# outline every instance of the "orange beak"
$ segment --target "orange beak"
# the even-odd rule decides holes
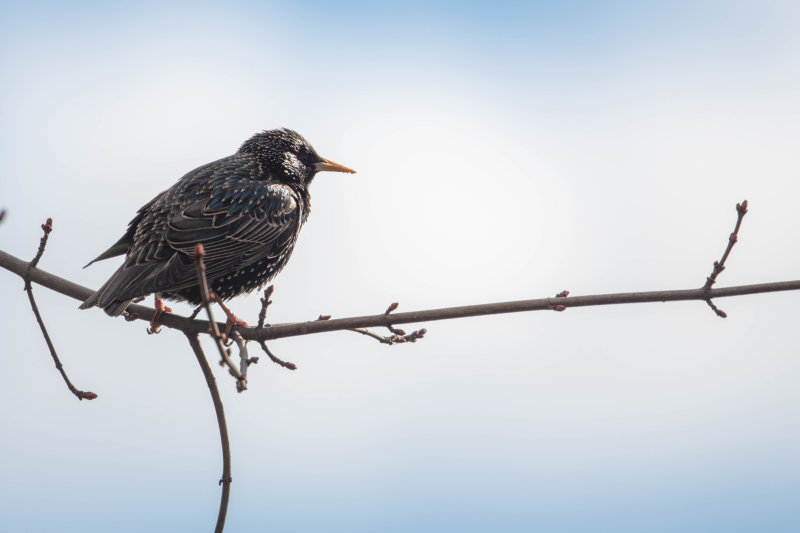
[[[356,171],[340,164],[336,163],[324,158],[320,162],[315,164],[315,168],[317,172],[324,171],[328,171],[350,173],[355,173]]]

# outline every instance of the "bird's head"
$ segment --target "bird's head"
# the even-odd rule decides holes
[[[256,134],[243,143],[238,152],[252,154],[257,157],[273,179],[289,184],[293,184],[304,187],[308,186],[317,172],[328,171],[354,173],[354,170],[319,156],[312,146],[298,133],[289,129],[281,129],[269,130]]]

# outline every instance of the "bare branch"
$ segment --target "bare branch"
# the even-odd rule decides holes
[[[695,300],[708,301],[712,299],[762,293],[800,290],[800,280],[793,280],[722,288],[707,288],[623,293],[583,296],[566,296],[563,291],[557,297],[473,305],[409,312],[323,320],[273,325],[259,328],[242,327],[237,328],[243,339],[260,341],[334,331],[373,327],[388,327],[396,324],[413,323],[497,314],[544,310],[563,310],[567,308],[622,304]],[[0,266],[24,278],[81,301],[89,297],[94,291],[70,281],[32,267],[26,262],[0,250]],[[210,322],[168,314],[162,317],[162,325],[188,333],[209,333]],[[733,245],[736,241],[741,219],[747,211],[747,203],[736,206],[739,217],[735,230],[729,239],[729,246],[715,270],[721,271]],[[129,314],[144,320],[152,320],[156,310],[132,303],[127,309]],[[716,277],[712,272],[712,284]],[[221,325],[215,324],[218,332]]]
[[[800,279],[720,288],[653,291],[534,299],[424,310],[392,314],[390,321],[384,314],[271,325],[263,328],[236,328],[245,340],[267,340],[367,327],[384,327],[388,324],[405,324],[479,316],[545,310],[551,310],[554,305],[564,305],[568,308],[640,303],[684,301],[698,301],[755,294],[800,290]],[[95,291],[40,269],[31,269],[27,275],[32,283],[36,283],[82,302]],[[209,333],[209,321],[192,319],[171,314],[162,316],[162,325],[188,333]],[[24,278],[29,263],[0,250],[0,266]],[[130,304],[127,311],[137,314],[139,319],[150,321],[156,312],[153,308],[137,304]],[[218,323],[218,327],[225,327]]]
[[[31,307],[55,364],[70,392],[80,400],[94,400],[98,395],[90,391],[83,391],[76,388],[69,379],[57,353],[53,343],[46,328],[35,300],[30,279],[27,275],[22,277],[25,280],[24,289],[26,291]],[[42,224],[43,236],[41,237],[39,246],[36,254],[34,258],[29,264],[27,272],[35,268],[43,254],[52,228],[52,219],[48,218],[45,224]]]
[[[376,339],[381,343],[391,345],[396,344],[400,344],[408,342],[415,342],[419,339],[423,338],[427,332],[426,328],[413,331],[409,334],[401,333],[403,334],[394,333],[390,336],[382,336],[365,328],[354,328],[349,330]],[[401,332],[404,330],[395,330]]]
[[[738,235],[741,225],[743,219],[748,210],[748,203],[746,199],[740,204],[736,204],[737,219],[734,230],[729,237],[727,246],[720,260],[714,262],[712,273],[708,277],[702,289],[709,291],[715,283],[718,276],[725,268],[725,263],[731,252],[733,247],[738,241]],[[727,314],[713,303],[710,296],[706,302],[716,315],[722,318],[727,318]]]
[[[215,533],[222,533],[225,523],[230,493],[230,486],[232,481],[231,472],[231,465],[230,446],[223,405],[215,379],[199,341],[197,333],[185,333],[205,377],[213,402],[218,424],[220,435],[223,460],[223,473],[219,483],[222,487],[221,499]]]
[[[259,344],[264,352],[267,354],[271,361],[281,366],[290,370],[296,370],[298,366],[291,362],[285,361],[279,358],[269,349],[264,340],[258,340]]]

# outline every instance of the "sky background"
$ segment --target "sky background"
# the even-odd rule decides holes
[[[269,322],[375,314],[397,300],[401,311],[551,296],[566,288],[574,295],[700,287],[721,254],[743,198],[752,205],[719,286],[799,278],[800,10],[795,2],[674,2],[412,3],[140,3],[58,2],[0,4],[0,206],[9,210],[0,227],[0,248],[28,260],[35,252],[44,219],[54,217],[54,229],[41,268],[90,287],[98,287],[119,265],[118,259],[80,268],[119,238],[137,209],[192,168],[232,153],[256,131],[284,126],[300,131],[322,155],[358,170],[356,175],[322,174],[312,186],[313,211],[287,269],[277,277]],[[275,341],[271,349],[300,367],[292,373],[264,361],[250,370],[250,389],[243,395],[217,366],[232,442],[234,480],[226,531],[346,532],[537,531],[800,531],[800,407],[797,292],[719,300],[725,321],[697,302],[573,309],[427,323],[428,336],[416,344],[388,347],[348,331]],[[67,392],[47,352],[18,277],[0,271],[2,372],[0,376],[0,522],[6,531],[210,531],[217,515],[221,466],[217,428],[206,384],[183,335],[171,330],[148,337],[144,323],[115,320],[38,286],[34,291],[62,360],[76,386],[98,393],[97,401],[79,402]],[[231,303],[238,315],[255,323],[259,299],[255,294]]]

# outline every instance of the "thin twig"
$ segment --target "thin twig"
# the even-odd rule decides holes
[[[738,234],[743,219],[748,210],[748,203],[746,199],[740,204],[736,204],[737,220],[733,232],[730,234],[726,248],[720,260],[714,262],[712,273],[707,278],[703,288],[706,291],[710,291],[712,287],[715,283],[718,276],[725,268],[725,263],[734,246],[738,240]],[[710,295],[705,301],[718,317],[726,318],[727,314],[713,303]]]
[[[202,244],[198,244],[195,248],[194,257],[197,269],[198,280],[202,299],[202,303],[206,310],[209,318],[210,332],[215,341],[221,356],[222,360],[228,367],[230,374],[236,378],[237,384],[237,391],[241,392],[247,389],[246,380],[234,363],[230,357],[229,350],[225,347],[223,339],[219,329],[219,325],[214,321],[213,316],[208,282],[205,273],[205,265],[203,259],[205,253]]]
[[[296,364],[288,361],[284,361],[278,357],[269,349],[264,340],[258,340],[258,342],[263,351],[267,354],[271,361],[281,366],[290,370],[295,370],[298,368]]]
[[[231,472],[231,461],[230,446],[223,405],[215,379],[199,341],[197,333],[187,333],[185,333],[205,377],[213,402],[218,424],[221,442],[223,462],[223,473],[219,483],[222,487],[221,499],[215,533],[222,533],[225,523],[230,493],[230,486],[232,481]]]
[[[391,323],[386,324],[386,328],[392,333],[394,338],[400,338],[406,335],[405,330],[395,328]],[[388,317],[390,313],[396,310],[399,306],[399,302],[392,302],[388,307],[384,313],[385,316]]]
[[[264,295],[260,300],[262,305],[258,317],[258,327],[259,329],[264,327],[269,305],[272,304],[272,300],[270,299],[274,291],[274,285],[269,285],[264,291]],[[259,344],[262,349],[267,355],[273,363],[275,363],[284,368],[292,370],[296,370],[298,366],[293,363],[284,361],[278,357],[271,351],[263,340],[259,340]],[[252,358],[252,362],[257,363],[259,358]]]
[[[427,331],[426,327],[407,334],[394,334],[390,336],[383,336],[365,328],[353,328],[349,330],[375,339],[381,343],[391,345],[396,344],[400,344],[408,342],[415,342],[419,339],[423,338]]]
[[[260,328],[264,327],[264,323],[266,318],[268,306],[273,302],[270,299],[270,298],[274,290],[274,285],[269,285],[264,291],[264,297],[260,299],[262,306],[260,312],[258,316],[258,323],[257,327]]]
[[[96,393],[89,391],[83,391],[76,388],[69,379],[57,353],[53,343],[46,328],[33,295],[32,286],[29,277],[23,276],[25,281],[24,288],[28,296],[31,307],[57,369],[60,373],[70,392],[80,400],[92,400],[98,397]],[[43,232],[37,252],[34,258],[29,264],[28,270],[34,269],[43,255],[52,227],[52,219],[48,218],[45,224],[41,225]]]
[[[29,264],[30,269],[36,268],[37,265],[43,254],[50,234],[52,230],[53,221],[52,218],[48,218],[45,223],[41,225],[42,230],[43,234],[40,240],[39,246],[36,254]]]
[[[408,342],[415,342],[419,339],[423,338],[427,331],[425,328],[413,331],[408,335],[404,330],[396,328],[391,324],[386,324],[386,328],[390,331],[391,335],[384,336],[365,328],[351,328],[348,330],[373,338],[381,343],[391,345],[396,344],[400,344]],[[399,302],[392,302],[384,312],[384,316],[388,319],[389,315],[399,307]]]

